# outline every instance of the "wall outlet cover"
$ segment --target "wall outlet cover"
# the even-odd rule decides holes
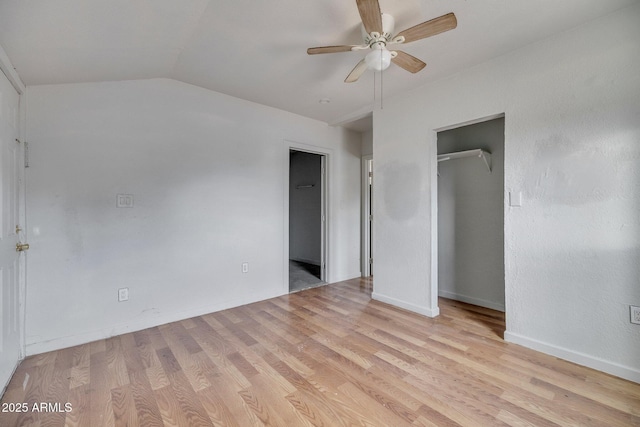
[[[118,300],[119,302],[126,301],[129,299],[128,288],[121,288],[119,289],[118,290]]]
[[[116,207],[119,208],[133,208],[134,198],[132,194],[117,194]]]

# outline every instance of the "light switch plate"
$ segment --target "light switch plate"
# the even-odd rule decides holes
[[[511,207],[521,207],[522,205],[522,193],[520,192],[510,192],[509,195],[509,202]]]
[[[630,319],[631,323],[640,325],[640,307],[634,306],[630,306]]]

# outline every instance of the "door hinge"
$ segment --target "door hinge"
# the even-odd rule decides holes
[[[373,258],[370,258],[369,260],[369,264],[372,265],[373,263]]]

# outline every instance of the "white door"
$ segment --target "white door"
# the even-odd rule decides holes
[[[24,257],[17,251],[20,235],[20,213],[23,164],[23,145],[17,141],[19,136],[19,125],[20,97],[3,73],[0,72],[0,199],[0,394],[7,384],[23,353],[21,304],[23,289],[21,285]]]

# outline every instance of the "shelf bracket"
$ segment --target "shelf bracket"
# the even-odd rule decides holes
[[[475,149],[473,150],[469,150],[457,152],[441,154],[440,153],[437,157],[438,162],[456,159],[468,157],[477,157],[481,158],[484,162],[489,172],[491,172],[492,166],[491,158],[491,154],[487,151],[480,149]]]

